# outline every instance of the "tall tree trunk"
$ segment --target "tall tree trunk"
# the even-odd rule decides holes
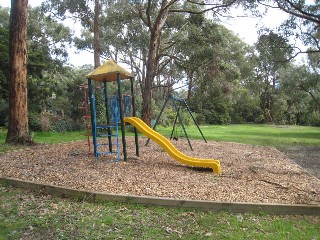
[[[9,46],[10,56],[10,60],[9,69],[10,73],[9,80],[9,120],[8,131],[6,141],[7,143],[22,144],[29,144],[33,143],[29,134],[28,123],[27,85],[27,44],[26,46],[27,31],[28,0],[12,0],[11,5]]]
[[[100,60],[100,55],[101,51],[100,44],[100,38],[99,23],[100,9],[100,5],[99,0],[95,0],[94,19],[93,27],[94,35],[94,68],[96,68],[100,66],[101,65]]]
[[[159,59],[158,51],[160,44],[160,38],[162,29],[168,17],[169,11],[169,5],[169,1],[163,0],[161,5],[161,9],[159,10],[158,15],[153,24],[150,22],[148,24],[150,31],[149,53],[148,54],[146,70],[146,76],[145,80],[144,89],[142,89],[142,96],[143,100],[142,107],[142,120],[146,122],[151,127],[151,109],[152,89],[152,85],[157,72]],[[149,22],[151,21],[151,15],[148,15]],[[150,12],[146,13],[150,14]],[[150,1],[149,4],[150,6]]]
[[[155,29],[155,30],[151,35],[149,47],[149,51],[146,69],[146,76],[145,81],[144,88],[142,91],[143,104],[142,105],[142,118],[144,122],[151,126],[151,108],[152,90],[152,86],[157,70],[158,63],[157,54],[158,49],[160,40],[160,34],[161,30],[159,29]]]
[[[187,102],[190,102],[192,92],[193,82],[193,78],[194,72],[191,70],[187,72],[188,83],[187,98]]]

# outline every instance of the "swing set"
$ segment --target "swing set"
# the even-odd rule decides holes
[[[185,99],[176,97],[169,95],[166,99],[162,108],[157,118],[153,127],[154,131],[164,110],[169,101],[171,101],[173,106],[176,113],[176,114],[173,126],[170,137],[170,141],[172,139],[177,141],[179,139],[178,128],[178,123],[181,125],[182,129],[187,140],[190,148],[193,152],[193,149],[187,133],[184,125],[182,117],[180,111],[182,107],[186,108],[188,112],[192,118],[204,141],[207,143],[207,141],[202,132],[191,111]],[[146,143],[146,147],[147,146],[150,140],[149,138]]]

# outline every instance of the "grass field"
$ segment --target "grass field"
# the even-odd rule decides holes
[[[87,138],[84,136],[84,132],[78,131],[80,132],[62,132],[64,133],[58,132],[35,132],[31,133],[33,140],[38,143],[42,143],[53,144],[57,143],[73,141],[80,140],[84,140]],[[5,144],[6,132],[6,130],[0,128],[0,152],[3,152],[14,149],[19,148],[19,146],[12,146]]]
[[[201,129],[205,137],[208,141],[221,141],[234,142],[267,146],[283,147],[288,146],[320,146],[320,127],[294,126],[261,125],[257,124],[237,124],[235,125],[219,125],[201,126]],[[53,143],[65,142],[77,140],[85,140],[84,131],[82,132],[67,132],[63,133],[57,132],[37,132],[31,133],[35,142],[52,144]],[[202,139],[201,134],[195,126],[187,126],[186,131],[190,139]],[[0,152],[10,149],[12,148],[4,144],[6,133],[5,129],[0,129]],[[166,128],[160,126],[156,128],[160,133],[168,137],[170,136],[172,130],[171,126]],[[184,134],[181,127],[178,131],[179,136],[184,137]],[[128,133],[128,135],[133,135],[132,133]]]
[[[251,144],[266,146],[293,146],[297,145],[301,146],[320,146],[320,127],[292,126],[281,126],[273,125],[251,124],[236,124],[234,125],[211,125],[201,126],[201,130],[207,140],[218,141],[236,142],[240,143]],[[191,139],[202,139],[201,134],[195,126],[186,126],[186,132]],[[158,131],[167,136],[170,136],[172,128],[167,128],[159,127]],[[177,130],[179,136],[185,136],[181,127]]]
[[[320,217],[300,216],[272,216],[265,214],[240,214],[205,212],[196,210],[156,207],[147,207],[130,204],[108,203],[95,204],[84,202],[77,202],[44,195],[39,195],[0,184],[0,240],[5,239],[312,239],[316,240],[320,239]],[[202,126],[201,128],[207,140],[236,142],[261,145],[276,146],[320,146],[320,128],[293,126],[247,125],[230,125],[228,126]],[[84,139],[83,132],[69,132],[65,133],[49,132],[33,133],[34,141],[41,143],[56,143]],[[0,128],[0,152],[9,151],[16,148],[5,144],[6,130]],[[201,139],[201,135],[195,127],[188,127],[187,132],[190,138]],[[159,131],[166,136],[170,136],[171,128],[165,128],[159,127]]]
[[[45,195],[37,195],[27,191],[0,185],[0,239],[196,239],[278,239],[320,239],[320,217],[286,216],[272,216],[264,214],[232,214],[224,212],[217,213],[200,211],[196,210],[158,207],[148,207],[131,204],[109,203],[94,204],[83,202],[77,202]]]

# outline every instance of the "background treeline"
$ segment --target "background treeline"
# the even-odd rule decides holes
[[[249,46],[232,32],[213,19],[206,18],[204,14],[192,14],[181,12],[168,16],[162,32],[160,46],[158,50],[160,58],[157,73],[152,85],[152,105],[151,118],[156,118],[166,98],[170,94],[185,98],[200,124],[261,123],[311,125],[320,127],[320,79],[319,28],[309,29],[307,22],[302,23],[311,34],[299,35],[293,26],[299,22],[296,18],[291,18],[277,30],[261,29],[258,40],[253,46]],[[81,129],[83,125],[82,110],[83,94],[79,88],[80,84],[86,83],[86,76],[94,67],[88,65],[77,67],[67,65],[68,49],[73,45],[79,49],[92,51],[93,35],[92,25],[88,19],[94,19],[89,7],[81,9],[82,16],[75,16],[78,8],[73,9],[67,5],[59,5],[61,13],[81,20],[82,30],[81,36],[75,36],[72,30],[61,22],[54,0],[43,3],[42,7],[29,8],[28,31],[28,91],[29,125],[32,130],[56,130],[60,131]],[[127,64],[136,75],[136,90],[138,117],[142,115],[142,92],[146,70],[149,39],[148,28],[142,23],[140,17],[130,12],[130,1],[102,1],[100,19],[100,40],[101,56]],[[0,126],[6,126],[8,118],[9,8],[0,8]],[[306,59],[303,63],[296,61],[297,52],[288,39],[297,34],[305,45],[310,45],[309,54],[304,54]],[[161,120],[164,125],[172,124],[176,114],[173,109],[167,108]],[[190,121],[188,114],[184,114],[186,123]],[[129,86],[123,86],[129,90]]]

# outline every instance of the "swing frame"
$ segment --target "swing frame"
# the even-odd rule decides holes
[[[160,112],[152,129],[155,130],[155,129],[164,110],[169,100],[171,100],[173,104],[174,108],[176,112],[176,115],[173,127],[171,134],[170,139],[171,140],[178,121],[179,119],[179,123],[180,123],[183,130],[185,136],[188,142],[188,144],[191,150],[193,151],[193,149],[187,133],[181,116],[180,111],[181,107],[184,106],[188,111],[198,129],[204,141],[207,143],[207,141],[202,132],[191,111],[185,99],[180,98],[169,95],[166,99],[162,108]],[[150,138],[149,137],[145,145],[146,146],[147,146],[150,140]],[[179,108],[176,103],[177,101],[179,104]]]

